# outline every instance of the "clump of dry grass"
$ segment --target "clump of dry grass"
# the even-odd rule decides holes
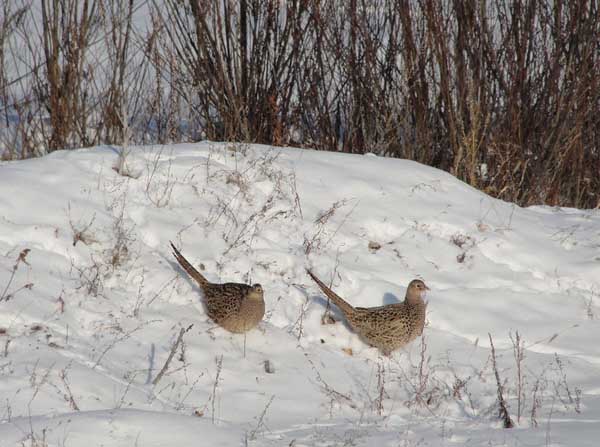
[[[592,208],[600,206],[600,150],[600,87],[600,53],[596,50],[600,32],[597,5],[584,0],[563,3],[522,0],[492,0],[483,4],[468,2],[382,2],[375,0],[340,2],[274,2],[267,0],[231,3],[166,0],[164,6],[150,5],[148,27],[139,30],[131,19],[141,4],[111,0],[43,0],[40,18],[25,1],[20,9],[5,1],[0,19],[0,146],[3,158],[28,158],[51,150],[101,144],[163,143],[204,139],[300,146],[355,153],[375,152],[381,155],[411,159],[446,170],[492,195],[522,205],[537,203]],[[13,59],[22,51],[28,53],[20,61]]]

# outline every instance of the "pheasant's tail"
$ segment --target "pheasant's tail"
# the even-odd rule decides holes
[[[206,286],[209,282],[206,278],[195,269],[187,260],[177,249],[171,241],[170,244],[173,251],[173,254],[183,269],[202,287]]]
[[[334,302],[335,305],[342,310],[343,313],[347,316],[350,314],[354,313],[354,307],[352,306],[339,296],[335,293],[328,287],[317,277],[307,268],[306,271],[308,274],[317,284],[329,299]]]

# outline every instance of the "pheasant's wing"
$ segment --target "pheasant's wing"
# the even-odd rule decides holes
[[[388,330],[397,324],[399,319],[404,311],[404,307],[402,303],[370,308],[359,307],[355,308],[356,311],[354,317],[355,324],[360,326],[363,331],[373,331],[380,332]]]
[[[205,288],[205,301],[207,309],[210,315],[215,321],[219,322],[231,315],[239,313],[243,300],[247,295],[250,287],[244,284],[232,283],[226,283],[224,284],[211,284]]]

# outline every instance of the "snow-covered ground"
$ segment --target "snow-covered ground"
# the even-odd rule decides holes
[[[116,173],[117,149],[108,147],[55,153],[43,158],[0,164],[0,446],[207,446],[226,445],[289,446],[536,445],[597,446],[600,423],[600,212],[542,207],[522,208],[493,199],[438,170],[405,160],[257,146],[207,143],[134,148],[129,155],[124,176]],[[345,325],[337,308],[333,309],[334,324],[323,318],[327,301],[303,271],[307,265],[353,305],[374,306],[403,300],[406,284],[418,276],[431,287],[425,336],[388,358],[362,343]],[[230,334],[207,320],[197,286],[184,275],[169,251],[170,239],[213,281],[259,282],[264,286],[267,311],[263,324],[245,336]],[[515,428],[505,429],[499,417],[498,389],[488,333],[494,340],[497,373]],[[155,383],[182,328],[186,331],[165,374]],[[517,362],[514,346],[522,346],[522,359]]]

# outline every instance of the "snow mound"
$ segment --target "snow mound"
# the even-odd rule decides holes
[[[215,445],[442,445],[522,444],[595,445],[594,427],[600,420],[600,325],[600,212],[546,207],[523,208],[488,197],[446,173],[411,161],[266,146],[208,143],[131,148],[121,175],[116,170],[120,149],[111,147],[55,152],[43,158],[0,164],[0,446],[19,445],[78,446],[87,442],[104,446]],[[334,306],[331,319],[324,317],[327,301],[304,272],[308,266],[348,302],[363,307],[400,302],[410,279],[422,277],[431,288],[425,336],[386,359],[352,333]],[[245,336],[229,334],[206,318],[197,286],[184,275],[169,251],[169,240],[212,281],[260,282],[264,287],[267,312],[263,323]],[[514,429],[504,430],[498,416],[497,370]],[[157,379],[182,329],[184,336],[164,374]],[[491,357],[490,334],[496,350]]]

